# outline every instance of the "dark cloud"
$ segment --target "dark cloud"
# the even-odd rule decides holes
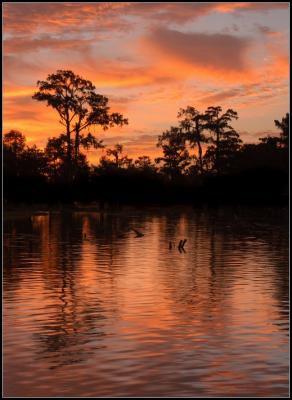
[[[234,97],[238,96],[239,92],[240,94],[240,89],[236,88],[233,89],[222,91],[217,92],[217,93],[206,96],[201,99],[202,102],[208,102],[213,103],[224,100]]]
[[[167,22],[181,23],[190,21],[202,16],[206,15],[214,9],[213,4],[211,3],[204,3],[202,2],[185,3],[133,3],[127,7],[127,12],[132,15],[151,18],[152,21],[157,20]]]
[[[272,30],[270,27],[257,24],[256,25],[256,30],[262,34],[262,35],[269,36],[274,36],[279,34],[279,32]]]
[[[268,11],[278,9],[287,9],[290,3],[284,3],[278,2],[270,3],[234,2],[223,3],[217,2],[186,2],[168,3],[164,2],[150,3],[130,3],[126,9],[128,14],[143,17],[147,17],[152,21],[157,21],[167,23],[177,23],[179,24],[188,22],[215,12],[241,13],[246,12]]]
[[[86,26],[89,31],[94,24],[94,30],[97,31],[107,29],[121,30],[128,29],[131,24],[121,18],[121,14],[117,11],[126,5],[122,3],[82,3],[78,2],[74,3],[67,2],[57,3],[52,2],[42,3],[33,2],[29,3],[24,2],[22,3],[5,3],[3,9],[4,19],[4,31],[16,34],[25,34],[34,32],[38,29],[42,29],[45,25],[47,31],[51,32],[60,33],[66,31],[69,26],[70,28],[69,32],[77,32],[81,30]]]
[[[55,38],[49,35],[42,35],[36,39],[30,37],[24,38],[12,38],[4,40],[3,45],[4,50],[6,54],[17,53],[17,54],[22,53],[34,52],[40,49],[45,49],[47,48],[55,50],[62,50],[68,49],[76,51],[79,51],[83,49],[87,46],[95,42],[95,39],[78,39],[78,41],[70,39]]]
[[[181,2],[173,3],[169,2],[153,3],[142,2],[118,3],[111,2],[105,3],[57,2],[48,2],[44,3],[38,2],[5,2],[3,8],[4,20],[4,31],[16,34],[26,34],[30,32],[35,32],[38,28],[42,29],[45,25],[47,31],[56,33],[65,32],[69,29],[70,32],[78,32],[86,27],[88,31],[121,30],[131,30],[135,24],[134,20],[130,21],[125,18],[129,16],[146,18],[150,22],[157,21],[161,23],[175,23],[179,24],[188,22],[215,12],[224,13],[262,12],[280,9],[287,9],[290,3],[278,2],[265,2],[261,3],[257,2],[230,2],[226,3],[214,2],[195,2],[185,3]]]
[[[201,102],[211,104],[216,104],[232,98],[234,103],[243,105],[264,103],[269,100],[277,97],[281,96],[287,92],[287,87],[286,83],[278,81],[280,82],[262,83],[255,83],[242,85],[226,90],[220,90],[207,95],[200,99]]]
[[[234,24],[233,24],[230,26],[225,27],[222,31],[222,33],[227,34],[232,34],[236,32],[240,32],[238,31],[240,30],[238,25]]]
[[[174,30],[160,28],[155,30],[148,38],[152,45],[158,48],[164,53],[175,57],[192,64],[207,68],[225,70],[243,71],[246,67],[245,60],[245,55],[251,44],[251,40],[247,38],[242,38],[226,34],[185,33]]]
[[[3,68],[5,80],[4,81],[4,86],[10,87],[14,87],[17,85],[27,85],[29,81],[35,84],[37,80],[43,75],[49,73],[48,67],[42,59],[38,56],[38,63],[31,58],[29,61],[20,56],[16,54],[9,54],[3,56]]]
[[[259,32],[263,34],[268,34],[272,31],[271,30],[268,26],[257,25],[256,27]]]

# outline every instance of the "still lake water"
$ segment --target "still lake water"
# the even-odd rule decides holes
[[[127,397],[140,396],[186,396],[195,397],[218,396],[234,397],[243,396],[289,396],[289,364],[288,211],[283,209],[231,208],[196,210],[189,208],[146,209],[141,210],[129,208],[102,212],[52,212],[46,215],[23,213],[6,214],[4,221],[4,282],[3,286],[4,396],[60,396],[92,397],[105,396]],[[185,252],[169,246],[169,241],[177,243],[187,237]],[[138,237],[130,228],[143,232],[144,236]]]

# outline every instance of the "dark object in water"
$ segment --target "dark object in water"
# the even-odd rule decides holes
[[[136,233],[136,237],[142,237],[145,235],[143,234],[137,230],[133,228],[130,229],[132,230]]]
[[[85,232],[83,238],[84,236],[84,238],[85,240],[87,236]]]
[[[180,240],[178,247],[179,251],[181,249],[184,249],[184,246],[187,241],[187,239],[183,239],[185,240]]]
[[[169,249],[172,249],[172,242],[169,242]]]

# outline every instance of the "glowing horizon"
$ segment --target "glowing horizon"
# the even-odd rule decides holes
[[[141,155],[157,156],[160,150],[156,148],[156,137],[172,125],[177,125],[177,113],[180,108],[191,105],[203,111],[206,107],[221,105],[223,109],[232,108],[238,112],[240,118],[234,124],[244,142],[254,142],[263,135],[277,133],[273,119],[281,119],[289,110],[289,26],[288,2],[259,3],[236,2],[229,3],[64,3],[4,3],[4,43],[4,83],[3,101],[4,121],[4,132],[13,129],[20,130],[27,138],[28,143],[44,147],[48,138],[60,134],[62,129],[56,112],[31,98],[37,89],[36,82],[59,69],[69,69],[89,80],[96,86],[98,92],[108,97],[111,110],[120,112],[129,119],[129,125],[104,132],[99,126],[90,130],[110,146],[118,142],[124,145],[125,151],[131,158]],[[89,151],[89,158],[93,163],[100,151]]]

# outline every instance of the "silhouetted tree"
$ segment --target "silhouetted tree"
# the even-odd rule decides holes
[[[242,144],[238,134],[231,126],[231,121],[237,117],[237,113],[230,109],[223,113],[221,107],[209,107],[203,115],[191,106],[179,111],[179,127],[172,127],[159,135],[157,146],[162,148],[163,156],[155,159],[156,167],[148,156],[140,156],[134,162],[124,154],[122,144],[117,144],[112,148],[107,149],[98,166],[89,166],[85,155],[81,152],[93,146],[102,147],[102,143],[89,133],[85,135],[79,132],[78,152],[76,154],[76,132],[73,128],[70,139],[71,159],[75,163],[74,184],[67,185],[65,180],[68,163],[68,137],[66,133],[48,139],[44,152],[36,146],[27,146],[25,137],[21,132],[13,130],[6,133],[3,139],[4,173],[5,198],[14,201],[66,202],[99,200],[104,201],[159,201],[192,201],[196,204],[228,202],[268,203],[286,204],[289,193],[288,171],[289,163],[288,141],[289,129],[289,114],[275,124],[281,129],[281,136],[261,138],[258,144]],[[195,155],[189,156],[189,147],[197,146],[199,155],[194,164]],[[210,143],[204,155],[201,144],[206,141]],[[211,138],[205,136],[204,131],[212,133]],[[165,175],[171,180],[166,183]]]
[[[26,143],[26,139],[24,135],[20,132],[16,130],[11,130],[5,134],[3,139],[3,143],[5,147],[15,154],[17,156],[19,156],[24,150]]]
[[[11,130],[4,135],[3,142],[4,170],[4,175],[15,176],[34,176],[45,175],[47,162],[44,152],[42,150],[38,149],[36,145],[30,147],[26,145],[26,138],[22,133],[16,130]]]
[[[21,161],[21,157],[26,145],[26,139],[24,135],[20,132],[16,130],[12,130],[4,134],[3,141],[3,149],[4,171],[4,175],[11,175],[18,176],[21,170],[20,165]]]
[[[283,117],[281,121],[277,120],[274,120],[275,126],[281,130],[280,134],[280,138],[279,136],[274,136],[268,135],[259,139],[262,145],[264,145],[270,148],[271,149],[280,148],[287,149],[289,144],[289,113],[286,113],[285,117]]]
[[[182,174],[190,163],[191,158],[185,146],[185,138],[181,128],[175,127],[171,127],[171,128],[158,137],[158,141],[157,146],[162,148],[164,157],[159,157],[155,159],[156,164],[157,163],[163,162],[163,165],[161,169],[162,172],[166,173],[170,179],[174,179]]]
[[[198,147],[198,151],[199,171],[202,175],[203,171],[203,158],[202,147],[201,143],[205,143],[208,141],[207,137],[202,133],[207,127],[207,116],[201,113],[192,106],[189,106],[185,109],[180,109],[177,117],[181,119],[180,124],[182,131],[185,135],[185,139],[189,141],[191,147]]]
[[[36,145],[32,145],[34,146],[28,147],[28,145],[22,154],[21,161],[21,175],[28,176],[43,176],[47,175],[47,159],[45,154],[43,150],[39,149]]]
[[[132,163],[132,159],[128,158],[128,156],[127,155],[123,155],[123,146],[120,144],[116,144],[113,149],[107,149],[106,154],[108,155],[106,156],[101,157],[100,163],[102,168],[107,168],[111,167],[120,168],[128,168],[130,167]]]
[[[277,120],[274,120],[275,126],[281,130],[280,137],[280,143],[282,147],[287,148],[288,148],[289,144],[289,113],[285,113],[287,114],[283,117],[281,121]]]
[[[50,177],[55,178],[63,176],[65,169],[66,165],[67,149],[67,138],[65,134],[62,134],[58,137],[53,137],[48,139],[47,144],[45,148],[45,153],[47,157],[48,163],[47,168],[48,166],[48,172]]]
[[[59,70],[54,74],[48,75],[47,80],[37,82],[39,90],[33,95],[33,99],[47,102],[47,105],[53,107],[58,113],[60,118],[59,122],[66,128],[66,158],[68,178],[72,179],[72,159],[75,161],[75,167],[78,163],[78,157],[80,145],[86,143],[86,147],[99,147],[100,142],[97,141],[92,134],[81,134],[81,132],[93,125],[98,125],[102,126],[104,130],[116,125],[121,126],[129,122],[120,113],[109,113],[108,98],[95,92],[95,86],[88,80],[82,78],[69,70]]]
[[[45,149],[45,153],[48,159],[48,168],[52,177],[60,177],[64,176],[65,166],[66,168],[67,150],[67,139],[66,135],[62,134],[57,137],[49,138]],[[80,146],[87,150],[87,149],[92,146],[96,148],[103,148],[104,146],[101,141],[97,141],[95,137],[94,137],[90,133],[84,138],[81,134]],[[75,177],[82,171],[88,170],[88,163],[85,154],[79,151],[75,163],[77,167],[75,171]],[[71,149],[73,153],[73,141],[71,138]]]
[[[139,156],[135,161],[134,163],[136,168],[137,168],[140,170],[148,172],[154,172],[156,171],[156,167],[151,161],[150,157],[148,156]]]
[[[274,148],[274,149],[278,147],[280,143],[280,138],[278,137],[268,135],[265,137],[259,138],[260,144],[264,145],[272,149]]]
[[[210,140],[212,145],[208,147],[204,157],[205,161],[209,168],[218,173],[226,172],[230,166],[230,164],[235,154],[240,148],[242,142],[238,134],[230,124],[233,119],[238,119],[237,112],[229,108],[225,113],[222,113],[222,108],[218,106],[219,107],[208,107],[206,111],[207,123],[207,127],[213,135]]]

